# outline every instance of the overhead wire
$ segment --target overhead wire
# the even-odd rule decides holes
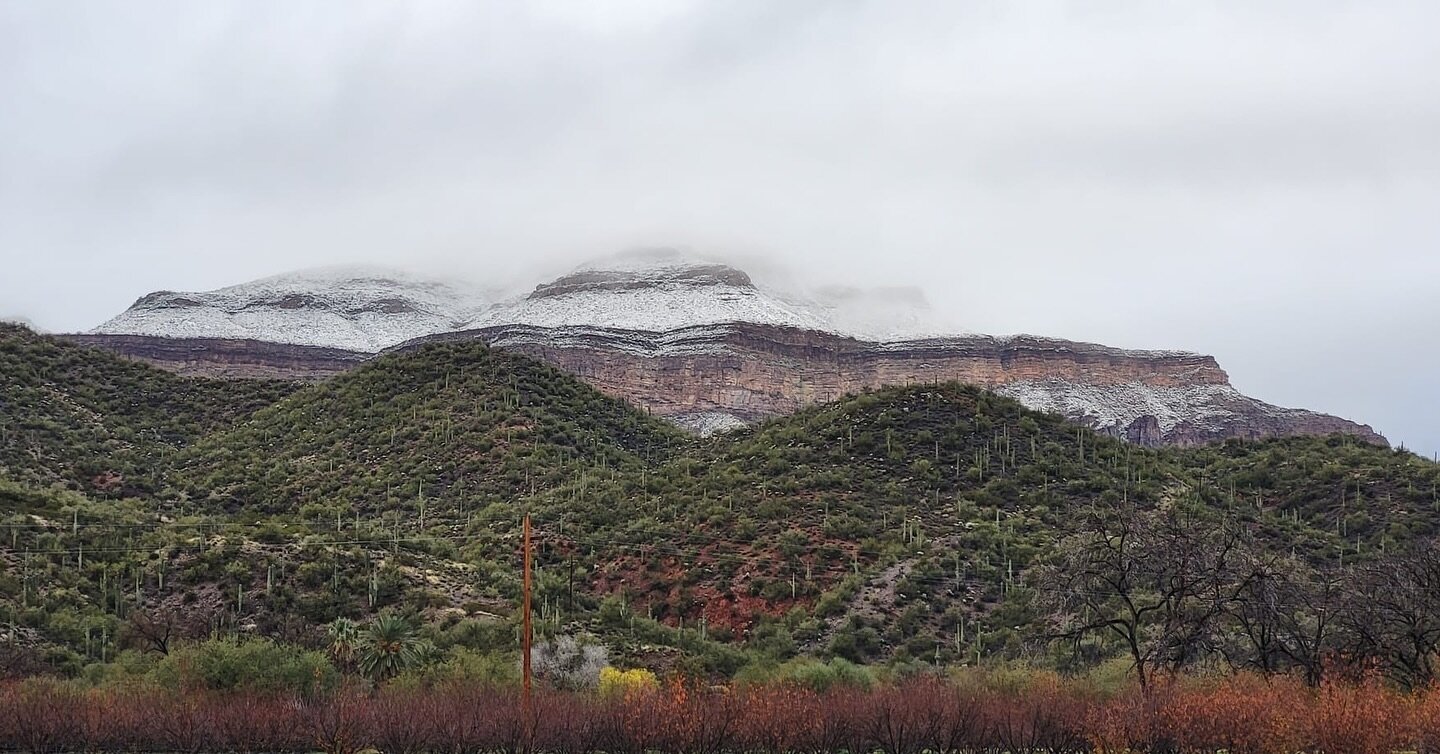
[[[897,581],[931,587],[954,586],[978,586],[1025,590],[1040,593],[1055,593],[1104,598],[1110,594],[1070,588],[1052,588],[1007,578],[984,578],[977,576],[923,575],[919,577],[906,574],[897,576]],[[341,540],[317,540],[281,543],[267,543],[248,540],[244,546],[254,549],[282,549],[300,547],[332,547],[370,545],[391,547],[401,543],[417,544],[438,540],[472,539],[472,534],[454,534]],[[703,552],[656,543],[621,543],[608,541],[589,543],[599,548],[633,553],[641,556],[659,554],[699,559]],[[162,545],[157,547],[110,547],[20,551],[0,548],[0,552],[35,555],[67,555],[137,553],[151,553],[167,549],[187,550],[192,548],[172,545]],[[831,575],[866,575],[857,571],[853,562],[810,567],[811,583],[815,573]],[[777,560],[773,554],[753,553],[745,555],[717,555],[712,557],[747,564],[772,564]],[[869,550],[870,555],[882,556],[886,553]],[[876,577],[872,575],[865,580],[870,581]],[[798,569],[793,575],[799,577]],[[1293,606],[1299,603],[1286,603]]]

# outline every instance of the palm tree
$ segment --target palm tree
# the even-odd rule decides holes
[[[422,658],[424,642],[417,636],[415,627],[402,616],[386,614],[378,617],[368,625],[360,635],[357,645],[358,667],[363,674],[375,680],[388,679],[409,668],[416,666]]]
[[[351,668],[355,660],[357,645],[359,641],[359,627],[354,621],[347,618],[342,617],[334,620],[327,628],[327,634],[330,640],[329,653],[336,663],[343,669]]]

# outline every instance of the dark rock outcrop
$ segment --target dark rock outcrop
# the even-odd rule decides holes
[[[226,378],[257,378],[307,380],[320,380],[348,371],[368,359],[372,355],[339,349],[282,344],[251,340],[172,338],[131,335],[76,334],[56,336],[83,345],[100,348],[182,374]]]

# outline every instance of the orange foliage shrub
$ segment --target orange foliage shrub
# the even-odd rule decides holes
[[[1092,751],[1102,754],[1383,754],[1400,751],[1440,754],[1440,689],[1404,695],[1372,679],[1309,688],[1296,679],[1242,674],[1219,679],[1163,681],[1103,699],[1077,684],[1042,674],[1019,686],[956,685],[927,676],[869,690],[839,688],[823,693],[784,685],[729,690],[674,681],[661,688],[638,689],[622,697],[556,692],[537,693],[528,712],[514,690],[457,685],[423,689],[342,690],[320,698],[240,693],[85,690],[45,679],[0,685],[0,750],[53,754],[86,751],[168,752],[174,754],[213,752],[293,754],[315,751],[343,754],[374,748],[393,754],[825,754],[842,751],[893,754],[1076,754]]]
[[[1146,691],[1132,690],[1091,708],[1084,725],[1094,751],[1100,754],[1128,754],[1132,752],[1173,751],[1179,748],[1173,741],[1171,711],[1176,706],[1172,698],[1177,692],[1173,685],[1156,679]]]
[[[1246,674],[1231,677],[1199,687],[1177,690],[1168,696],[1162,717],[1183,752],[1207,752],[1224,751],[1233,754],[1288,754],[1304,747],[1309,691],[1299,681],[1285,677],[1267,678]]]
[[[768,687],[757,687],[746,689],[738,700],[742,712],[737,738],[739,745],[746,750],[763,754],[784,754],[804,750],[819,738],[818,731],[822,718],[821,706],[818,695],[809,690],[787,685]]]
[[[1313,714],[1309,749],[1320,754],[1383,754],[1408,747],[1415,735],[1412,729],[1411,699],[1385,687],[1372,677],[1357,685],[1326,683],[1320,689]]]

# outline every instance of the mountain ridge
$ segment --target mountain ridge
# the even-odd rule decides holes
[[[500,327],[423,337],[393,350],[406,350],[429,342],[478,339],[498,348],[516,350],[558,366],[606,391],[697,430],[687,417],[696,416],[727,426],[786,415],[804,407],[891,385],[961,382],[983,387],[1105,433],[1143,445],[1193,445],[1234,437],[1256,438],[1274,435],[1348,433],[1378,444],[1388,444],[1369,427],[1319,413],[1278,407],[1250,398],[1235,390],[1213,357],[1180,351],[1135,351],[1033,336],[998,337],[975,335],[912,342],[872,343],[826,333],[738,323],[657,333],[576,328]]]
[[[423,343],[476,338],[496,347],[516,349],[580,376],[607,391],[701,433],[739,426],[861,391],[892,385],[956,380],[986,387],[1114,436],[1145,445],[1202,443],[1226,438],[1343,432],[1383,445],[1387,441],[1369,426],[1320,413],[1271,405],[1236,391],[1214,357],[1178,350],[1131,350],[1033,335],[990,336],[947,329],[929,317],[924,302],[903,291],[782,291],[724,263],[661,249],[595,261],[517,294],[486,299],[462,296],[439,283],[380,272],[336,271],[279,276],[206,294],[159,293],[140,299],[138,307],[75,339],[190,374],[323,379],[343,372],[375,354]],[[197,302],[207,296],[219,300],[224,316]],[[387,317],[395,320],[371,333],[355,333]],[[306,328],[291,321],[309,316],[318,323]],[[255,324],[274,314],[268,329]],[[337,314],[336,301],[351,307]]]
[[[124,312],[92,329],[88,334],[164,336],[216,340],[249,340],[373,352],[406,339],[463,325],[474,311],[489,305],[494,293],[419,277],[402,271],[376,267],[338,266],[295,271],[203,292],[156,291],[141,297]]]
[[[25,579],[0,579],[0,596],[24,604],[18,619],[77,671],[95,645],[78,625],[106,627],[112,639],[130,611],[187,603],[239,633],[322,641],[320,627],[336,617],[403,609],[442,625],[509,614],[519,587],[514,560],[522,511],[537,521],[536,588],[544,625],[600,634],[627,658],[658,644],[694,653],[704,668],[734,672],[739,648],[788,653],[803,647],[856,660],[941,656],[953,661],[977,650],[1020,657],[1043,641],[1043,620],[1026,601],[1023,578],[1092,507],[1185,505],[1197,513],[1241,517],[1268,551],[1319,563],[1349,562],[1434,533],[1440,465],[1344,436],[1224,442],[1197,448],[1143,448],[1089,431],[982,389],[953,382],[891,387],[815,405],[710,439],[687,436],[555,367],[471,338],[423,344],[364,363],[342,376],[312,384],[228,383],[175,375],[16,328],[0,332],[6,381],[0,382],[0,519],[14,537],[0,549],[7,566],[30,565]],[[972,630],[970,644],[953,644],[959,619]],[[62,433],[76,417],[87,417],[80,433]],[[114,488],[115,472],[143,483]]]

